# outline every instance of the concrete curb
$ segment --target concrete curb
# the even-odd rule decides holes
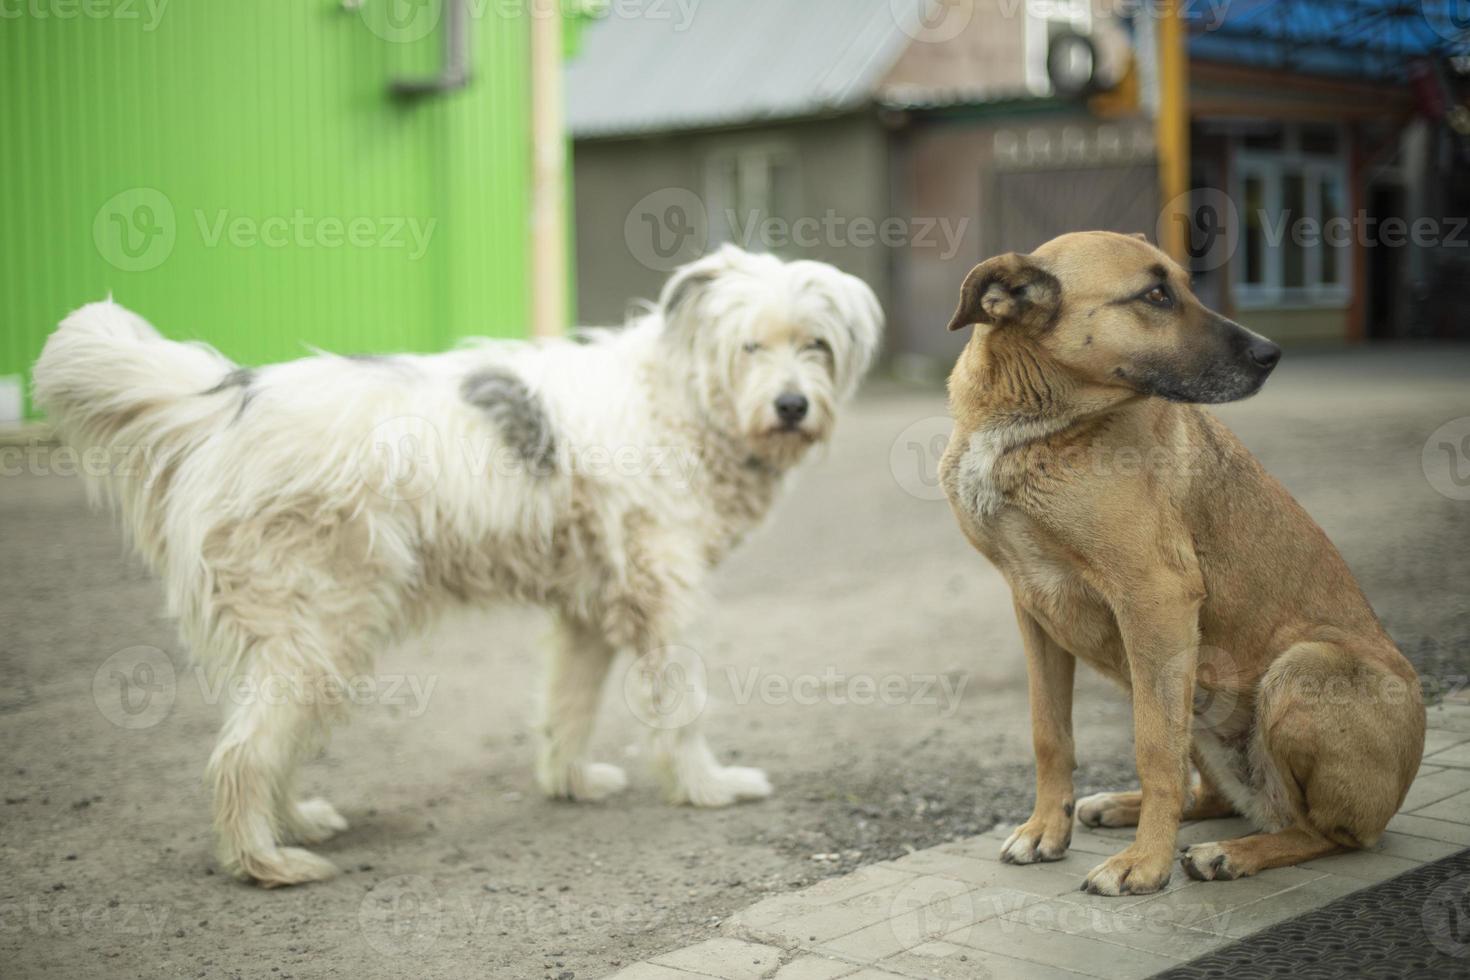
[[[1077,888],[1085,873],[1103,857],[1122,849],[1132,837],[1132,828],[1076,829],[1068,855],[1062,861],[1026,866],[1002,864],[997,856],[1008,827],[866,867],[801,890],[766,898],[721,923],[720,936],[634,964],[612,975],[617,980],[962,980],[1016,977],[1121,980],[1148,976],[1375,883],[1457,851],[1470,844],[1470,706],[1457,699],[1428,709],[1430,732],[1420,773],[1402,810],[1374,850],[1329,857],[1228,882],[1198,882],[1176,872],[1163,892],[1114,899],[1087,895]],[[1242,836],[1253,829],[1242,819],[1186,823],[1179,836],[1181,845]]]

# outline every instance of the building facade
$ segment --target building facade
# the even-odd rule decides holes
[[[778,0],[709,1],[684,25],[615,20],[592,26],[568,76],[575,168],[580,317],[588,322],[616,322],[632,297],[652,297],[668,269],[721,241],[832,262],[872,283],[889,314],[888,350],[899,368],[948,365],[962,341],[943,332],[961,281],[971,265],[1001,251],[1027,251],[1063,231],[1098,228],[1163,237],[1170,219],[1189,223],[1185,255],[1206,301],[1290,345],[1339,344],[1374,338],[1453,334],[1466,326],[1414,298],[1456,261],[1452,246],[1360,242],[1357,229],[1435,220],[1443,233],[1453,221],[1457,169],[1446,120],[1464,100],[1445,37],[1390,3],[1283,0],[1279,4],[1183,5],[1190,188],[1187,206],[1166,209],[1159,186],[1157,31],[1158,4],[1132,6],[1082,0],[952,0],[947,3],[815,0],[796,11]],[[1047,56],[1063,34],[1086,36],[1106,91],[1067,96],[1054,89]],[[1416,64],[1434,65],[1444,96],[1438,112],[1410,77]]]

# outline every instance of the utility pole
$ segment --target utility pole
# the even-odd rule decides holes
[[[1160,204],[1168,210],[1160,224],[1164,230],[1159,246],[1177,261],[1186,262],[1187,256],[1189,211],[1185,195],[1189,189],[1190,158],[1189,153],[1188,57],[1187,38],[1179,7],[1179,0],[1160,0],[1145,6],[1139,16],[1160,18],[1155,26],[1158,98],[1155,116],[1155,138],[1158,163]]]

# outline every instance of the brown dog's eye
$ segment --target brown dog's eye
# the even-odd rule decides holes
[[[1167,289],[1162,286],[1155,286],[1143,295],[1143,299],[1153,305],[1166,308],[1172,306],[1172,299]]]

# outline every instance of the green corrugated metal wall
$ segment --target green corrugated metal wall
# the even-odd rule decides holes
[[[0,138],[6,142],[0,191],[0,374],[27,374],[47,334],[66,311],[109,292],[175,338],[204,338],[238,361],[260,363],[300,356],[306,344],[341,352],[441,348],[464,335],[523,335],[528,321],[527,202],[529,198],[528,23],[516,4],[470,4],[473,79],[467,88],[406,103],[388,94],[393,78],[433,75],[440,60],[440,0],[364,0],[360,10],[345,9],[338,0],[32,0],[10,6],[0,24]]]

